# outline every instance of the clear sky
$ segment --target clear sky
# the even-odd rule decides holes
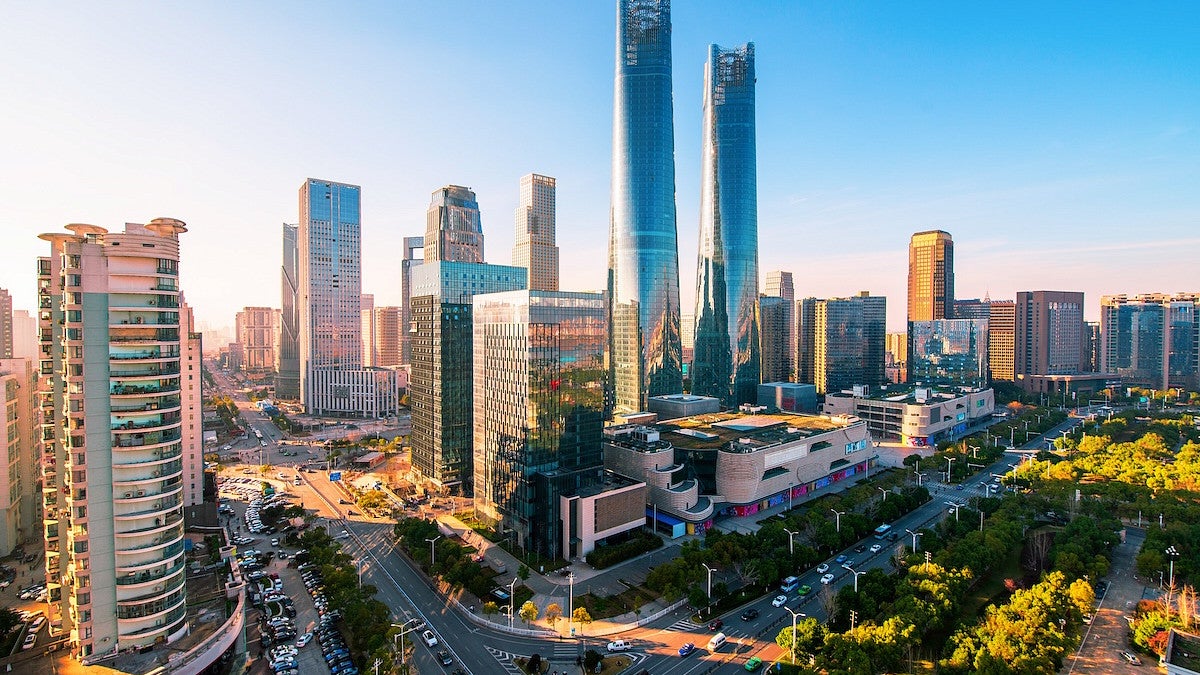
[[[534,171],[558,178],[558,231],[564,288],[586,290],[603,286],[608,229],[615,10],[614,1],[440,2],[323,3],[215,2],[6,3],[0,37],[0,285],[13,291],[18,309],[34,306],[34,258],[48,249],[35,235],[78,221],[113,228],[162,216],[184,219],[182,284],[200,319],[226,325],[242,305],[279,305],[280,223],[297,221],[297,190],[307,176],[360,184],[363,191],[364,288],[381,304],[398,304],[401,237],[421,235],[430,192],[449,183],[471,186],[480,198],[488,262],[509,263],[520,175]],[[913,231],[939,228],[955,236],[958,297],[1012,298],[1017,290],[1082,290],[1094,318],[1101,293],[1200,290],[1200,10],[1195,3],[1006,2],[771,2],[678,0],[673,6],[674,97],[681,288],[686,308],[694,297],[703,65],[708,44],[756,43],[760,270],[793,270],[797,295],[839,296],[866,289],[889,298],[889,327],[904,324],[907,240]]]

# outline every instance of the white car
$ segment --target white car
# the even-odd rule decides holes
[[[873,553],[877,553],[881,551],[882,549],[882,545],[880,544],[875,544],[870,547],[870,552]]]
[[[821,577],[820,582],[823,584],[827,585],[832,583],[834,579],[834,575],[831,573],[826,573]]]
[[[816,573],[826,573],[829,569],[829,565],[826,563],[820,563],[816,568]]]
[[[438,641],[435,635],[429,630],[425,630],[422,634],[422,639],[428,647],[433,647],[438,645]]]
[[[617,640],[607,644],[607,649],[609,652],[626,651],[632,649],[632,645],[624,640]]]
[[[786,603],[787,599],[787,595],[777,595],[772,601],[772,605],[777,608],[782,606]]]

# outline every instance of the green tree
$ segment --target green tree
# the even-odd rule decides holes
[[[499,609],[497,603],[490,601],[486,601],[482,606],[482,610],[483,614],[488,615],[494,615],[498,613]]]
[[[528,566],[522,564],[518,566],[517,575],[522,581],[527,581],[530,576],[530,570]]]
[[[527,624],[535,622],[539,615],[539,609],[536,604],[530,600],[523,603],[518,613],[519,617]]]

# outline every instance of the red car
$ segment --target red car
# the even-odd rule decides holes
[[[708,629],[712,631],[718,631],[723,625],[723,621],[720,619],[716,619],[708,624]]]

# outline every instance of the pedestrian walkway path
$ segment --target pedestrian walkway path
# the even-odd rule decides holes
[[[687,619],[682,619],[665,628],[666,631],[679,632],[696,632],[705,627],[701,624],[697,624]]]

